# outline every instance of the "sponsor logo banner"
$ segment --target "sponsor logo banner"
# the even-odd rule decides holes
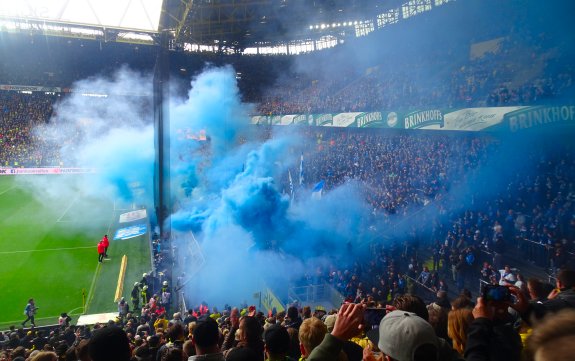
[[[489,107],[487,108],[469,108],[457,110],[449,113],[446,113],[444,117],[445,121],[444,130],[480,131],[497,125],[501,123],[506,113],[522,108],[520,107]]]
[[[64,174],[83,174],[96,173],[95,169],[87,168],[0,168],[0,175],[41,175]]]
[[[312,125],[325,126],[329,126],[333,125],[333,114],[317,114],[319,115],[314,115],[314,124],[309,124]]]
[[[260,116],[252,117],[252,124],[281,125],[292,125],[327,126],[340,127],[418,129],[461,131],[481,131],[485,130],[494,131],[502,130],[515,132],[536,127],[555,125],[575,125],[575,106],[571,105],[561,106],[529,106],[495,107],[452,109],[443,109],[419,110],[401,114],[391,111],[356,112],[332,114],[328,113],[323,114]]]
[[[56,87],[32,86],[22,85],[17,85],[1,84],[0,86],[0,90],[19,91],[27,91],[48,92],[60,92],[62,88]]]
[[[343,113],[335,114],[333,117],[333,121],[332,126],[339,127],[349,127],[353,125],[357,116],[362,114],[364,113],[360,113],[354,112],[356,113]]]
[[[406,114],[404,118],[405,129],[414,129],[437,128],[444,128],[444,116],[442,111],[437,109],[433,110],[416,111]]]
[[[526,107],[507,113],[504,118],[507,125],[507,129],[512,132],[534,128],[563,124],[573,124],[575,121],[575,106],[571,105],[564,106],[546,106]]]
[[[115,234],[113,239],[116,240],[123,240],[133,238],[142,235],[146,234],[147,230],[147,225],[145,224],[140,224],[136,225],[122,228],[117,230]]]
[[[362,128],[366,127],[389,128],[403,128],[403,124],[399,120],[398,114],[395,112],[367,112],[356,116],[355,126]]]
[[[138,210],[121,214],[119,218],[119,222],[122,223],[126,223],[131,222],[137,220],[143,219],[147,217],[147,213],[145,209],[140,209],[142,210]]]

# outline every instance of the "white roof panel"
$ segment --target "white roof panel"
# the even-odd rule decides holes
[[[161,12],[162,0],[16,0],[0,0],[0,16],[4,17],[23,18],[38,20],[45,20],[68,23],[85,24],[106,27],[133,29],[148,31],[157,31]]]

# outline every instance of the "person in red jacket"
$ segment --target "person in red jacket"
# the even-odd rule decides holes
[[[100,264],[103,260],[105,255],[105,247],[103,241],[100,241],[98,244],[97,248],[98,252],[99,258],[98,257]]]
[[[108,258],[107,249],[108,251],[109,243],[108,236],[106,235],[104,235],[101,242],[102,242],[105,248],[104,249],[104,257],[107,258]]]

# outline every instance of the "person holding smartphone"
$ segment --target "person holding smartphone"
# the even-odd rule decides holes
[[[527,299],[519,289],[513,286],[494,286],[484,290],[481,297],[477,298],[477,302],[472,312],[474,319],[467,332],[467,342],[465,346],[464,357],[466,361],[503,361],[520,360],[522,347],[521,338],[512,325],[513,320],[508,311],[509,306],[521,314],[527,309],[528,305]],[[503,288],[507,288],[507,292],[503,292]]]

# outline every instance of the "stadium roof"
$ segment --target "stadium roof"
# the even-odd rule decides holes
[[[162,0],[0,0],[0,17],[14,19],[37,20],[65,24],[73,24],[94,26],[104,28],[127,29],[154,32],[158,31],[158,26],[161,14]]]
[[[373,21],[377,14],[402,3],[398,0],[165,0],[163,28],[172,28],[177,43],[208,44],[223,44],[227,47],[241,50],[251,46],[257,46],[309,39],[317,39],[328,34],[340,37],[350,34],[355,34],[354,26],[366,19]]]
[[[251,54],[292,54],[323,49],[343,43],[346,39],[366,35],[379,28],[455,0],[16,0],[0,0],[0,31],[20,31],[41,32],[45,35],[67,36],[108,41],[118,41],[148,44],[159,44],[159,33],[165,30],[170,36],[171,50],[208,51]]]

